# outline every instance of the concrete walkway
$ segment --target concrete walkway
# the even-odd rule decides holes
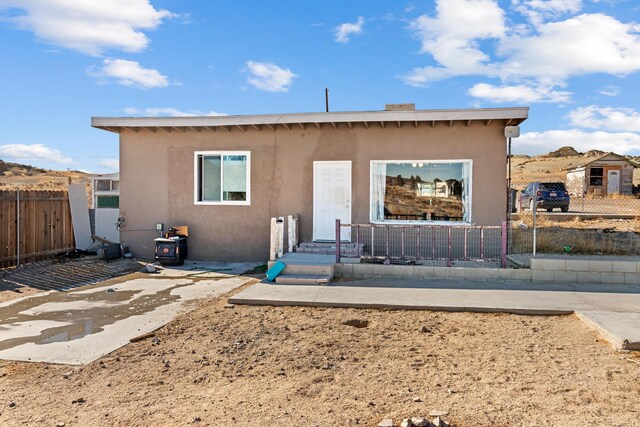
[[[404,309],[443,311],[493,312],[535,315],[554,315],[575,313],[589,326],[597,330],[617,349],[640,350],[640,285],[617,285],[535,284],[519,282],[505,282],[497,283],[474,281],[440,280],[355,280],[353,281],[335,282],[328,286],[300,286],[259,283],[233,296],[229,301],[235,304],[274,305],[293,305],[332,307]]]

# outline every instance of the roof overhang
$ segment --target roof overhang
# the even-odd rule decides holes
[[[528,107],[513,107],[509,108],[471,109],[400,111],[340,112],[316,113],[271,114],[259,115],[225,116],[152,117],[92,117],[90,126],[117,133],[127,130],[137,132],[144,130],[155,132],[159,130],[180,132],[209,130],[214,131],[220,130],[225,131],[269,130],[273,131],[277,128],[285,129],[314,127],[319,129],[324,126],[333,128],[344,127],[352,128],[358,124],[365,127],[376,126],[384,128],[389,125],[400,127],[407,125],[417,127],[425,123],[434,127],[440,122],[452,127],[454,123],[462,123],[469,127],[472,122],[482,122],[486,127],[493,122],[499,122],[506,126],[521,124],[528,116]]]

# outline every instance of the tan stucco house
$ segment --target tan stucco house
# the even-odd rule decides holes
[[[92,126],[120,134],[120,214],[126,219],[119,240],[128,244],[136,256],[152,258],[156,224],[189,225],[189,258],[212,260],[267,260],[269,251],[271,217],[299,215],[300,241],[335,241],[335,219],[354,224],[380,223],[500,225],[506,214],[506,169],[507,147],[504,134],[505,126],[518,125],[528,117],[528,108],[429,110],[396,107],[377,111],[199,117],[92,118]]]

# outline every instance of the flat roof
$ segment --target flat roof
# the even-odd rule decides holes
[[[528,117],[529,107],[511,107],[503,108],[428,110],[404,111],[376,111],[299,113],[223,116],[150,117],[91,117],[91,127],[118,133],[124,130],[138,132],[142,130],[156,131],[160,129],[170,132],[174,130],[185,132],[189,130],[200,131],[204,129],[215,131],[219,129],[226,131],[239,130],[274,130],[278,127],[286,129],[330,126],[334,128],[347,126],[352,129],[355,125],[363,125],[366,129],[371,125],[385,126],[396,124],[399,128],[405,124],[411,124],[417,127],[423,122],[435,127],[437,122],[444,122],[451,126],[456,122],[463,122],[468,126],[474,121],[479,121],[487,125],[494,121],[502,121],[506,125],[518,125]]]

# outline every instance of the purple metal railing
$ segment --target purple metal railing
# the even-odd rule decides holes
[[[348,253],[350,257],[381,260],[385,263],[427,260],[445,261],[447,266],[451,267],[454,261],[484,261],[499,262],[502,269],[507,267],[507,223],[503,221],[501,226],[416,225],[376,224],[343,224],[336,219],[336,262],[340,263],[343,256]],[[351,229],[351,242],[341,241],[344,227]]]

